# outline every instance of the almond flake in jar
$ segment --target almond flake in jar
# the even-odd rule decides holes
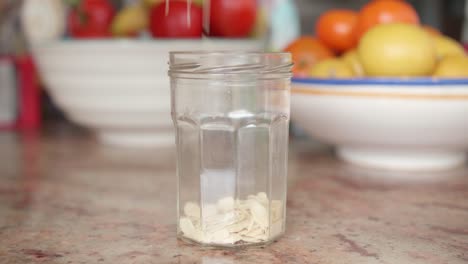
[[[184,206],[184,214],[179,221],[179,228],[183,236],[203,244],[236,245],[265,242],[278,236],[284,230],[283,207],[283,202],[279,200],[269,200],[266,193],[261,192],[255,195],[250,195],[244,200],[236,200],[232,197],[226,197],[219,199],[215,204],[206,204],[202,206],[195,202],[187,202]]]
[[[198,204],[193,202],[187,202],[184,206],[184,213],[187,217],[200,218],[200,208]]]

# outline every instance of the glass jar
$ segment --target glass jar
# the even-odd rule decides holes
[[[249,245],[261,245],[271,242],[284,233],[285,227],[288,133],[290,110],[290,96],[291,58],[289,53],[219,52],[170,52],[170,72],[171,82],[172,114],[176,132],[178,192],[178,236],[185,240],[209,246],[223,246],[233,247]]]

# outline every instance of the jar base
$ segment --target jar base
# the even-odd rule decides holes
[[[199,241],[183,236],[185,235],[180,234],[177,236],[178,240],[179,240],[185,243],[193,245],[200,246],[207,249],[238,249],[250,247],[262,247],[267,246],[273,243],[278,241],[284,234],[285,233],[281,233],[270,239],[269,240],[262,242],[257,242],[253,243],[245,242],[247,243],[229,244],[225,244],[207,243],[203,243]]]

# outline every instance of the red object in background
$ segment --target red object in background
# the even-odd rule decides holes
[[[467,42],[464,46],[464,47],[467,53],[468,51],[468,44]]]
[[[40,126],[41,117],[40,98],[40,91],[37,73],[33,60],[31,56],[25,56],[16,58],[18,82],[18,107],[19,105],[18,114],[18,118],[16,123],[16,127],[21,130],[25,130],[38,129]]]
[[[115,14],[115,9],[108,0],[81,0],[78,5],[73,8],[68,17],[68,25],[70,34],[76,38],[97,38],[110,37],[111,33],[110,29],[113,18]]]
[[[15,79],[15,83],[10,87],[15,95],[7,100],[14,100],[11,104],[12,109],[8,110],[15,113],[14,119],[7,123],[0,123],[0,129],[37,130],[41,124],[40,90],[36,69],[33,60],[31,56],[13,57],[8,56],[2,57],[0,59],[7,62],[11,62],[11,66],[15,69],[11,73],[13,74],[12,78]]]
[[[150,18],[150,30],[153,37],[170,38],[200,38],[202,35],[202,8],[193,4],[190,5],[190,10],[188,10],[188,4],[184,1],[171,1],[168,5],[168,11],[166,15],[166,6],[165,2],[158,4],[151,9]]]
[[[209,35],[214,36],[238,38],[247,37],[252,31],[255,23],[257,12],[257,0],[210,0],[210,30]]]

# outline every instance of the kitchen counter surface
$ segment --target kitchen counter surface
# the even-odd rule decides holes
[[[397,173],[358,168],[340,162],[334,159],[330,152],[301,141],[292,141],[290,150],[287,225],[286,234],[278,241],[266,247],[240,250],[212,250],[186,244],[175,237],[175,225],[176,189],[174,151],[170,148],[157,151],[116,148],[99,145],[89,134],[66,128],[51,128],[38,136],[0,133],[0,263],[198,263],[209,264],[260,263],[379,263],[396,264],[408,263],[443,264],[468,263],[468,170],[464,168],[438,173]]]

